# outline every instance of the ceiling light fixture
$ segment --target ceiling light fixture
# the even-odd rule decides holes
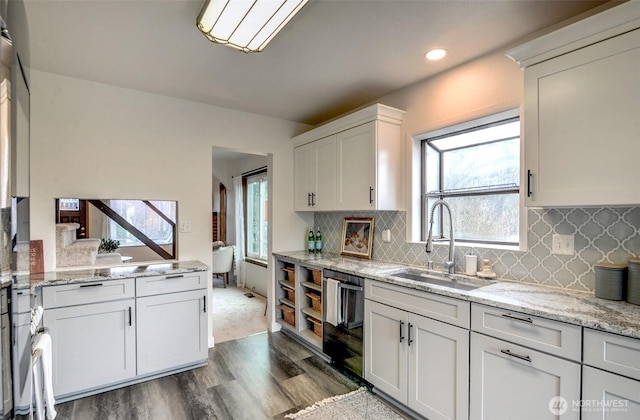
[[[196,22],[198,29],[212,42],[227,45],[247,53],[262,51],[268,43],[309,0],[206,0]]]
[[[445,57],[447,53],[447,51],[443,49],[433,49],[426,53],[426,58],[431,61],[436,61],[441,59]]]

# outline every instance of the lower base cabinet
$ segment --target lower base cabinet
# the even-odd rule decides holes
[[[192,272],[183,274],[148,276],[73,283],[42,287],[42,302],[44,309],[43,326],[48,329],[52,340],[52,365],[54,396],[59,403],[178,371],[205,364],[208,356],[207,323],[207,281],[209,277],[207,272]]]
[[[597,369],[584,365],[583,372],[583,392],[581,404],[582,420],[636,420],[640,418],[640,381]]]
[[[137,298],[137,327],[138,349],[137,367],[138,375],[151,373],[173,368],[207,358],[208,345],[207,338],[207,318],[206,289],[186,292],[167,294]]]
[[[44,327],[49,329],[52,340],[53,387],[55,398],[126,380],[136,376],[136,364],[135,299],[117,301],[51,309],[47,310],[43,322]]]
[[[464,329],[370,300],[365,300],[365,379],[373,384],[379,390],[407,406],[412,410],[430,419],[468,419],[468,383],[469,331]]]
[[[470,419],[475,420],[513,419],[532,420],[557,419],[561,412],[563,420],[580,418],[580,410],[572,410],[572,403],[580,400],[580,364],[504,341],[472,332],[470,351]]]

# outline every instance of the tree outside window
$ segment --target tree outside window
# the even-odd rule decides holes
[[[439,199],[445,199],[451,208],[453,214],[455,239],[470,242],[496,244],[517,245],[519,241],[519,220],[520,216],[519,193],[520,165],[520,124],[519,117],[493,122],[458,131],[454,128],[447,134],[427,138],[422,141],[423,191],[423,240],[426,240],[429,212],[434,202]],[[434,233],[441,237],[443,232],[449,232],[448,219],[440,217],[441,206],[437,208],[434,217]]]
[[[246,211],[247,215],[246,220],[246,226],[247,256],[253,258],[267,260],[268,214],[268,190],[267,173],[263,172],[259,174],[246,177]]]

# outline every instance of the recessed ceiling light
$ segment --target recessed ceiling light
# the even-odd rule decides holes
[[[426,53],[426,55],[425,55],[428,60],[433,61],[439,60],[446,56],[447,52],[446,50],[442,49],[433,49]]]

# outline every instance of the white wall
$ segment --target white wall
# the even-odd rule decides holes
[[[402,125],[406,133],[407,167],[406,171],[407,183],[407,239],[411,241],[419,241],[420,211],[420,156],[419,147],[412,138],[420,134],[466,121],[508,110],[520,108],[523,98],[524,76],[518,65],[501,52],[496,52],[455,68],[447,72],[406,87],[374,101],[407,111]],[[526,218],[523,214],[521,222],[523,233],[526,228]]]
[[[106,197],[178,200],[179,219],[191,222],[191,232],[178,234],[180,260],[199,260],[208,264],[211,256],[211,236],[212,180],[211,157],[212,146],[250,150],[269,155],[271,195],[269,212],[272,216],[270,251],[300,249],[300,245],[290,233],[293,229],[302,231],[310,222],[293,211],[292,146],[290,138],[304,130],[305,126],[285,121],[101,84],[32,70],[31,83],[31,238],[44,240],[45,270],[55,270],[54,197],[74,197],[95,198]]]
[[[519,107],[523,97],[523,74],[518,65],[501,52],[496,52],[460,66],[440,75],[427,79],[394,92],[375,101],[407,111],[403,124],[405,129],[409,135],[415,135],[476,118]]]

